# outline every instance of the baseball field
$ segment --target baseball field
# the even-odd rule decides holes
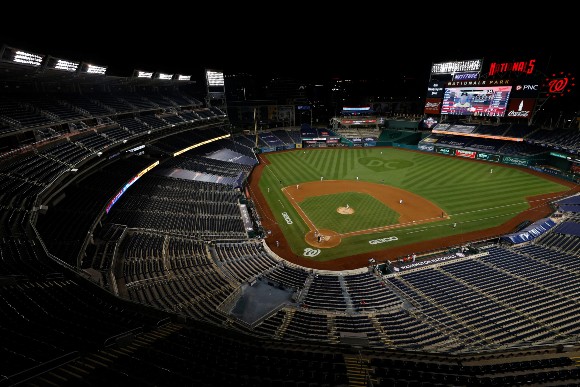
[[[262,218],[262,224],[269,233],[266,243],[282,256],[286,250],[294,256],[320,262],[327,262],[356,255],[375,258],[380,261],[394,258],[394,254],[424,250],[432,240],[452,240],[458,243],[467,242],[500,226],[510,225],[511,229],[523,220],[536,220],[546,215],[547,203],[568,192],[571,188],[566,183],[517,167],[387,147],[374,148],[300,149],[275,153],[260,154],[260,169],[253,174],[250,189]]]

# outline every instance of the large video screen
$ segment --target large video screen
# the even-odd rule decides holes
[[[454,115],[485,116],[503,117],[506,113],[509,98],[512,86],[491,86],[475,87],[463,86],[465,87],[446,88],[444,94],[441,111],[441,114]]]

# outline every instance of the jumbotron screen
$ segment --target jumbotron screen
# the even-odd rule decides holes
[[[444,94],[441,110],[441,114],[452,115],[487,116],[501,117],[505,116],[512,86],[484,86],[482,87],[464,87],[446,88]]]

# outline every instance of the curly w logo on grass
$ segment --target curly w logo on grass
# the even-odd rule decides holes
[[[321,251],[320,249],[305,248],[303,254],[306,257],[315,257],[319,255]]]

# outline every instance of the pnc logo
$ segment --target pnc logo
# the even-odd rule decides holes
[[[413,166],[415,164],[412,162],[407,160],[397,159],[387,159],[376,157],[364,157],[358,159],[358,162],[372,171],[377,172],[395,170],[406,168]]]
[[[290,217],[287,212],[283,212],[282,215],[287,224],[289,225],[293,224],[293,222],[291,218]]]
[[[315,257],[319,255],[321,251],[320,250],[320,249],[305,248],[303,254],[303,256],[308,257]]]
[[[398,237],[394,236],[389,237],[383,238],[372,240],[371,239],[368,243],[372,245],[380,244],[398,240]]]
[[[538,91],[539,89],[539,85],[537,84],[527,84],[523,85],[517,85],[516,88],[517,91]]]

